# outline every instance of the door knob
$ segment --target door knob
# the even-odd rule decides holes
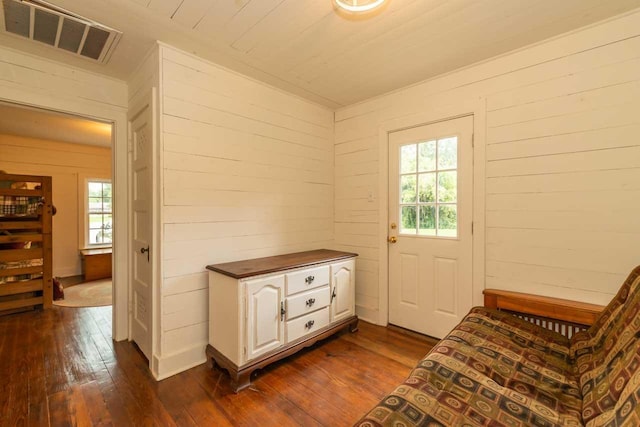
[[[397,242],[397,237],[395,236],[391,236],[389,237],[388,238],[388,242],[393,244]]]
[[[141,254],[147,254],[147,259],[149,262],[149,257],[150,249],[148,245],[146,248],[141,248],[140,251]]]

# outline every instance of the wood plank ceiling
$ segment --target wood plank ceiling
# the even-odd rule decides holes
[[[119,78],[126,78],[138,63],[131,58],[141,58],[156,40],[160,40],[250,76],[330,107],[347,105],[388,92],[640,7],[640,0],[391,0],[382,10],[367,19],[349,19],[336,13],[331,0],[52,0],[58,5],[122,31],[124,35],[109,64],[100,66],[37,46],[38,53]],[[24,48],[22,41],[2,34],[0,43]]]

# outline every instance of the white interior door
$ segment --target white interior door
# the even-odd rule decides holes
[[[449,332],[472,307],[472,220],[473,152],[472,147],[473,117],[469,116],[390,133],[389,144],[389,323],[439,338]]]
[[[152,349],[152,310],[153,306],[152,283],[152,260],[151,253],[153,249],[152,228],[153,211],[152,206],[152,173],[153,139],[152,108],[149,104],[137,113],[130,122],[130,133],[132,154],[130,172],[132,217],[131,222],[132,229],[131,236],[131,252],[133,269],[132,273],[131,306],[131,338],[138,346],[147,358],[151,361]]]

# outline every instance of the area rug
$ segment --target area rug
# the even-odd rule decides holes
[[[95,281],[83,283],[76,285],[64,288],[64,299],[52,302],[54,305],[66,307],[91,307],[112,305],[112,279],[104,279]]]

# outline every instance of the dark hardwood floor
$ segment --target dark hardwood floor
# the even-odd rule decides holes
[[[251,387],[237,394],[231,391],[226,373],[208,369],[204,364],[157,383],[148,372],[146,360],[133,344],[126,342],[114,343],[111,339],[111,307],[81,308],[55,307],[49,311],[25,313],[0,317],[0,425],[67,426],[150,426],[154,425],[181,426],[347,426],[352,424],[407,376],[411,368],[434,344],[434,340],[394,329],[384,328],[361,322],[359,332],[344,332],[258,372]]]

